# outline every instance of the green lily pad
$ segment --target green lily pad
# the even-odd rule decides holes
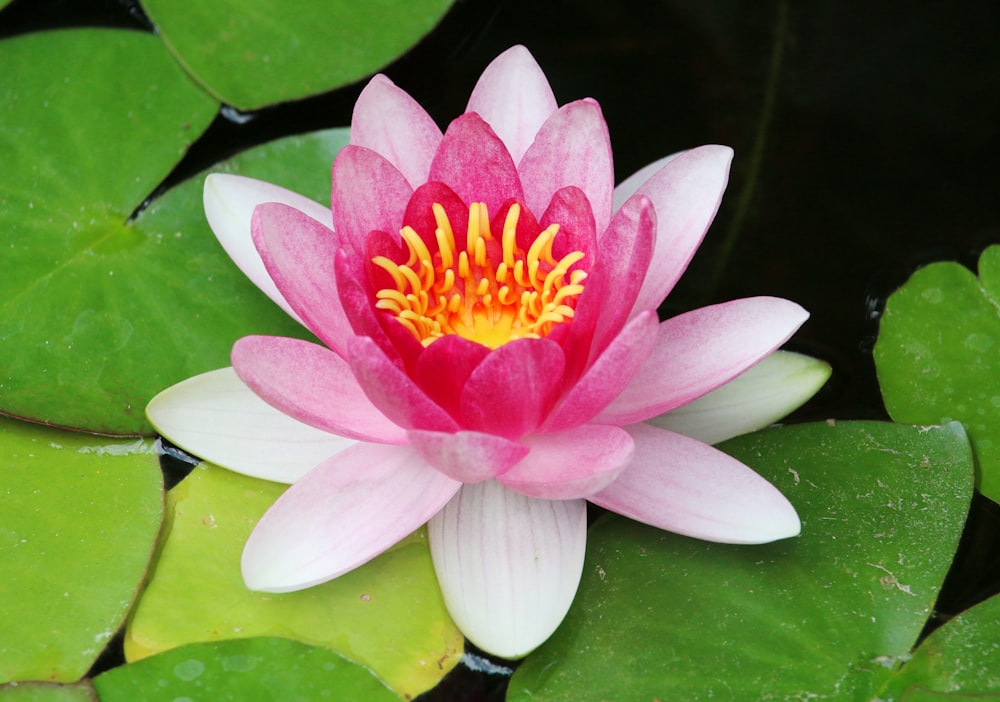
[[[102,702],[179,702],[183,700],[280,700],[284,702],[313,702],[317,700],[356,700],[368,702],[398,702],[398,697],[368,670],[343,658],[330,650],[280,638],[255,638],[250,639],[191,644],[133,663],[113,669],[96,677],[93,682]]]
[[[957,692],[966,693],[1000,693],[1000,638],[997,633],[997,623],[1000,619],[1000,595],[991,598],[962,613],[932,633],[920,646],[891,682],[890,689],[898,691],[914,686],[943,693]]]
[[[432,687],[455,665],[463,652],[463,637],[447,614],[433,569],[423,529],[364,566],[323,585],[282,595],[248,591],[240,575],[240,558],[244,544],[254,524],[287,486],[243,476],[204,462],[168,494],[169,531],[152,576],[130,622],[124,647],[130,661],[191,642],[259,636],[282,636],[333,649],[373,669],[400,694],[414,696]]]
[[[87,680],[71,685],[35,682],[11,683],[0,686],[0,701],[5,702],[99,702],[95,691]]]
[[[869,422],[806,425],[767,430],[728,441],[720,447],[755,468],[782,490],[798,509],[803,525],[801,537],[761,546],[735,546],[706,543],[656,530],[616,516],[599,520],[590,530],[583,582],[568,617],[550,641],[528,658],[513,676],[508,699],[582,700],[731,699],[752,699],[874,699],[872,692],[887,679],[895,662],[908,655],[928,617],[958,543],[971,494],[973,469],[969,444],[960,424],[923,428]]]
[[[900,702],[979,702],[991,700],[1000,700],[1000,695],[972,693],[967,694],[961,693],[949,693],[939,692],[922,688],[913,688],[909,690],[900,698]]]
[[[245,110],[325,92],[368,76],[402,55],[437,24],[453,0],[370,0],[358,3],[352,0],[330,0],[326,2],[285,4],[264,0],[205,0],[195,3],[172,0],[147,0],[143,5],[169,48],[200,83],[221,101]]]
[[[228,258],[207,227],[201,203],[202,178],[193,179],[165,194],[131,222],[125,221],[198,136],[218,108],[180,71],[155,37],[128,31],[81,30],[36,34],[0,42],[0,65],[4,65],[5,91],[0,94],[0,218],[5,244],[0,249],[0,358],[0,411],[37,421],[109,434],[152,433],[143,409],[157,391],[198,373],[228,365],[231,344],[249,333],[301,335],[305,332],[251,284]],[[218,167],[279,182],[321,200],[329,198],[330,163],[347,136],[342,130],[289,139],[264,146]]]
[[[67,682],[77,680],[85,673],[123,621],[145,574],[162,518],[162,477],[149,441],[124,442],[60,431],[3,418],[0,422],[0,466],[4,482],[0,494],[0,603],[4,604],[3,624],[0,628],[0,682],[29,680]]]
[[[1000,503],[1000,246],[992,246],[983,253],[979,262],[980,278],[955,262],[938,262],[916,271],[907,282],[888,299],[873,354],[884,401],[891,417],[898,422],[933,424],[956,420],[964,423],[971,439],[980,470],[978,487],[985,496]]]

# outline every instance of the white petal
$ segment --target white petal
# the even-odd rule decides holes
[[[175,444],[192,454],[239,473],[278,482],[293,483],[318,464],[357,442],[300,423],[268,405],[239,380],[231,367],[192,377],[165,390],[151,400],[146,409],[147,415],[159,433]]]
[[[229,174],[212,173],[206,178],[204,186],[204,206],[209,225],[229,256],[252,282],[294,319],[301,321],[270,278],[251,238],[251,217],[257,205],[267,202],[279,202],[295,208],[332,230],[332,213],[330,209],[292,191],[260,180]]]
[[[648,420],[650,424],[712,444],[763,428],[779,420],[805,403],[822,387],[831,375],[831,367],[825,362],[805,355],[783,351],[775,351],[739,376],[713,391],[676,409]]]
[[[491,480],[466,486],[428,524],[433,563],[450,613],[467,638],[483,650],[505,658],[520,658],[544,642],[562,622],[576,593],[583,567],[586,535],[586,508],[584,500],[552,501],[526,497]]]

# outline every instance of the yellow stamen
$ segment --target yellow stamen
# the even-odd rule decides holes
[[[399,234],[408,251],[406,263],[397,263],[382,255],[372,258],[373,263],[388,273],[394,286],[377,291],[375,306],[396,318],[425,346],[448,334],[457,334],[493,349],[514,339],[546,337],[557,325],[570,323],[577,299],[583,293],[587,271],[574,267],[586,257],[582,251],[573,251],[556,261],[552,249],[560,225],[553,224],[537,234],[526,253],[517,246],[517,226],[521,209],[516,203],[509,208],[498,240],[490,230],[489,215],[485,203],[471,203],[464,250],[458,250],[453,230],[443,206],[436,203],[431,206],[435,221],[434,235],[426,240],[408,225]],[[429,249],[428,242],[438,248],[433,252]]]

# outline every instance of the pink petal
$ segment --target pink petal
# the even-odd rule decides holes
[[[464,428],[496,434],[511,439],[516,439],[536,429],[550,409],[561,386],[564,364],[563,352],[557,344],[547,339],[520,339],[506,343],[492,351],[473,371],[462,392],[461,403]]]
[[[302,589],[332,579],[365,563],[421,526],[454,496],[460,485],[429,466],[409,447],[371,444],[358,444],[325,461],[285,492],[260,520],[246,543],[242,560],[243,577],[249,589],[270,592],[285,592]]]
[[[590,367],[565,396],[544,426],[544,431],[560,431],[581,425],[593,418],[619,395],[643,365],[652,350],[657,330],[658,320],[655,312],[647,311],[634,318]]]
[[[355,441],[303,424],[265,403],[238,378],[231,367],[195,376],[164,390],[152,399],[146,408],[147,416],[159,433],[191,454],[241,474],[278,482],[293,483],[322,461],[352,445]]]
[[[506,658],[520,658],[544,642],[562,622],[574,598],[582,572],[586,537],[586,508],[584,500],[549,501],[530,498],[506,489],[493,480],[466,486],[427,524],[432,557],[447,608],[464,635],[484,651]]]
[[[396,167],[414,189],[426,181],[431,161],[441,141],[442,133],[433,120],[411,96],[393,84],[391,80],[381,74],[373,77],[358,98],[354,108],[350,132],[351,143],[370,149],[380,154]]]
[[[568,186],[577,186],[586,194],[591,205],[598,230],[603,230],[610,222],[614,182],[611,146],[607,126],[597,102],[588,99],[567,104],[550,117],[539,131],[533,143],[519,162],[518,167],[528,207],[536,213],[544,210],[556,191]]]
[[[373,231],[382,231],[397,235],[401,227],[407,203],[413,191],[403,174],[387,160],[376,152],[359,146],[348,145],[339,152],[333,164],[331,197],[335,230],[344,245],[350,246],[359,256],[365,254],[368,235]]]
[[[233,366],[240,378],[263,400],[280,411],[308,425],[343,436],[362,440],[390,443],[405,443],[405,432],[381,413],[367,397],[355,379],[350,367],[344,359],[324,347],[301,340],[281,337],[249,336],[236,341],[232,353]]]
[[[284,297],[304,322],[324,343],[341,356],[345,355],[347,341],[354,333],[341,305],[336,281],[335,264],[338,243],[333,231],[295,209],[279,203],[264,203],[256,209],[251,223],[254,240],[270,276]]]
[[[595,425],[585,425],[563,432],[530,436],[524,441],[532,449],[526,458],[506,472],[499,475],[497,480],[511,489],[531,497],[556,500],[562,500],[586,497],[603,489],[613,482],[632,457],[634,448],[632,439],[626,431],[618,427]]]
[[[733,437],[761,429],[785,417],[806,402],[824,385],[831,375],[831,368],[828,363],[796,353],[778,350],[774,352],[732,380],[709,393],[669,412],[646,420],[653,425],[712,445]]]
[[[453,121],[449,126],[431,166],[429,180],[445,183],[467,204],[484,201],[490,214],[496,213],[508,198],[523,199],[522,188],[515,165],[503,143],[483,120],[476,114],[465,114]]]
[[[523,444],[511,441],[498,436],[478,432],[460,431],[455,434],[414,430],[408,433],[410,444],[429,464],[453,479],[466,483],[480,482],[505,472],[527,455],[530,449]]]
[[[505,144],[515,163],[519,161],[530,145],[544,122],[558,107],[546,77],[527,49],[522,46],[514,46],[493,60],[480,77],[469,99],[467,111],[477,113],[486,121]]]
[[[653,350],[645,364],[622,393],[598,415],[595,422],[622,425],[641,421],[684,404],[716,388],[740,374],[786,341],[809,316],[798,304],[778,298],[757,297],[743,299],[697,309],[670,319],[660,324]]]
[[[701,442],[651,426],[640,424],[626,428],[635,441],[636,451],[631,463],[608,488],[588,498],[591,502],[628,517],[672,532],[710,541],[739,544],[764,543],[797,535],[800,530],[800,522],[793,507],[777,489],[749,468],[731,457]]]
[[[408,429],[421,429],[432,431],[454,432],[460,429],[455,421],[439,406],[429,399],[423,391],[381,351],[373,340],[367,337],[355,337],[350,344],[350,362],[358,382],[373,404],[393,422]]]
[[[702,240],[717,211],[727,184],[732,153],[731,148],[720,146],[703,146],[683,153],[669,160],[663,168],[638,189],[636,196],[644,195],[651,200],[655,208],[658,225],[657,238],[650,267],[633,309],[638,310],[655,308],[662,302],[686,268]]]
[[[294,192],[266,182],[241,176],[215,173],[207,176],[204,186],[204,207],[209,224],[221,244],[231,258],[251,281],[292,317],[301,322],[298,316],[279,291],[267,272],[259,254],[251,239],[251,216],[257,205],[266,202],[281,202],[297,209],[328,228],[332,226],[332,216],[330,209]]]

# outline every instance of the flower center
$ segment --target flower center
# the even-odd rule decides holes
[[[438,251],[432,254],[423,240],[411,226],[405,226],[400,233],[410,255],[404,265],[382,256],[373,257],[373,263],[386,271],[395,285],[376,291],[376,307],[390,313],[425,346],[446,335],[456,334],[493,349],[518,338],[538,338],[547,336],[556,325],[567,323],[573,318],[576,300],[583,291],[587,272],[571,267],[586,256],[582,251],[573,251],[556,261],[551,250],[560,225],[553,224],[537,234],[526,253],[518,246],[516,237],[520,206],[514,203],[507,213],[499,242],[492,235],[486,204],[472,203],[469,209],[469,222],[463,250],[459,250],[451,224],[442,205],[435,203],[432,208],[436,225],[435,234]]]

